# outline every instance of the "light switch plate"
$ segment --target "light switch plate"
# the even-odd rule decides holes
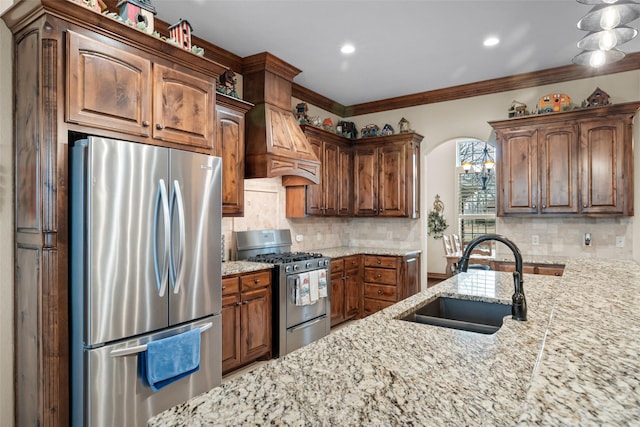
[[[616,247],[619,248],[623,248],[625,243],[625,237],[623,236],[616,236]]]
[[[531,244],[535,246],[535,245],[539,245],[539,236],[537,235],[532,235],[531,238]]]

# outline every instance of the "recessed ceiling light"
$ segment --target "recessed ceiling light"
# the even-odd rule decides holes
[[[340,50],[343,54],[351,54],[355,52],[355,47],[353,44],[347,43],[343,45]]]
[[[499,38],[493,36],[489,36],[491,37],[486,38],[483,43],[484,46],[489,47],[497,45],[500,41]]]

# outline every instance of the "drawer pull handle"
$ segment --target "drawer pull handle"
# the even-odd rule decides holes
[[[237,302],[236,305],[238,306],[242,305],[242,302]]]
[[[257,284],[261,283],[260,282],[260,279],[254,279],[254,283]]]
[[[226,286],[222,286],[222,290],[225,290],[227,287]]]
[[[379,258],[377,261],[377,264],[381,264],[381,260]]]
[[[377,274],[376,277],[377,278],[381,278],[381,274]]]

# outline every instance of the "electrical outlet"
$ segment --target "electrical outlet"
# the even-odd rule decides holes
[[[623,236],[616,236],[616,247],[619,248],[623,248],[625,243],[625,237]]]
[[[531,238],[531,244],[535,246],[535,245],[539,245],[539,236],[537,235],[532,235]]]
[[[302,242],[304,238],[305,237],[301,234],[297,234],[299,235],[296,235],[296,241],[298,242]]]

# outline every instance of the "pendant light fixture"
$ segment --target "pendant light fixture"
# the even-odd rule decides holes
[[[638,36],[638,31],[634,28],[626,25],[640,17],[640,0],[576,0],[580,3],[594,6],[577,24],[578,29],[590,32],[577,43],[577,47],[584,51],[574,57],[572,62],[579,65],[585,65],[593,67],[599,67],[625,58],[625,53],[616,48]]]

